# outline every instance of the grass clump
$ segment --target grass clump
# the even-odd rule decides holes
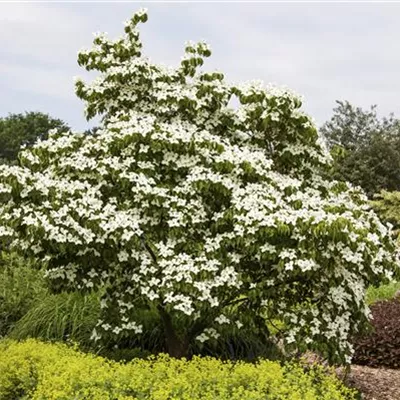
[[[84,347],[89,347],[92,343],[90,337],[99,317],[100,309],[98,294],[94,293],[86,296],[76,292],[71,293],[47,294],[32,305],[22,318],[17,321],[14,326],[9,335],[13,339],[25,339],[30,337],[56,341],[70,340],[80,343]]]
[[[368,304],[372,304],[384,300],[389,300],[393,298],[396,294],[396,293],[400,291],[400,282],[392,281],[392,282],[382,285],[378,287],[369,287],[366,294],[366,300]]]

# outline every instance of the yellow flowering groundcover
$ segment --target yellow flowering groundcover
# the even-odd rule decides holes
[[[91,354],[86,354],[64,344],[51,344],[33,340],[19,342],[6,340],[0,343],[0,399],[5,400],[27,399],[38,400],[73,400],[87,399],[140,400],[144,399],[161,400],[194,400],[198,399],[239,400],[281,399],[298,400],[328,400],[356,399],[356,393],[350,389],[343,386],[339,380],[317,368],[305,372],[301,366],[292,363],[281,366],[278,362],[263,360],[256,363],[232,362],[221,361],[216,359],[195,357],[191,360],[177,359],[162,355],[145,360],[136,359],[128,363],[119,363]]]

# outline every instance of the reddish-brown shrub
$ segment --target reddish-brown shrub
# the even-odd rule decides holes
[[[365,336],[358,338],[354,341],[355,353],[352,363],[363,365],[376,366],[380,366],[392,368],[400,368],[400,297],[396,297],[395,299],[382,301],[376,303],[371,306],[373,331]]]

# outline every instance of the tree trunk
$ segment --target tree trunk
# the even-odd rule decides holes
[[[172,357],[177,358],[188,357],[189,349],[189,341],[186,339],[188,338],[180,339],[175,335],[171,336],[166,335],[166,342],[168,354]]]
[[[182,339],[178,336],[173,326],[170,315],[168,314],[162,306],[158,306],[158,310],[162,319],[166,344],[168,354],[172,357],[177,358],[187,357],[189,352],[189,340],[188,335]]]

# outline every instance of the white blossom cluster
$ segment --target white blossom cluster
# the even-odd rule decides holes
[[[101,304],[104,316],[93,333],[95,341],[105,335],[141,334],[144,328],[135,318],[137,309],[153,307],[178,320],[200,342],[218,338],[220,327],[238,329],[252,324],[246,309],[263,318],[278,318],[285,322],[287,343],[325,344],[336,357],[348,359],[352,351],[349,339],[367,318],[369,311],[364,301],[364,290],[367,284],[392,275],[398,265],[389,231],[366,205],[365,196],[350,185],[322,179],[321,172],[330,159],[311,119],[300,111],[301,100],[289,91],[266,87],[257,82],[239,86],[228,84],[220,73],[206,73],[199,69],[210,52],[209,45],[188,43],[181,64],[175,69],[153,64],[142,55],[137,24],[148,18],[142,10],[125,25],[125,35],[114,42],[97,34],[92,50],[79,52],[79,63],[87,69],[100,71],[100,76],[90,83],[76,82],[77,95],[85,101],[87,117],[103,114],[102,127],[93,135],[51,132],[48,138],[21,152],[19,166],[0,165],[0,237],[14,249],[43,258],[48,264],[46,276],[59,288],[87,291],[107,288]],[[233,109],[229,104],[232,98],[238,98],[239,106]]]

